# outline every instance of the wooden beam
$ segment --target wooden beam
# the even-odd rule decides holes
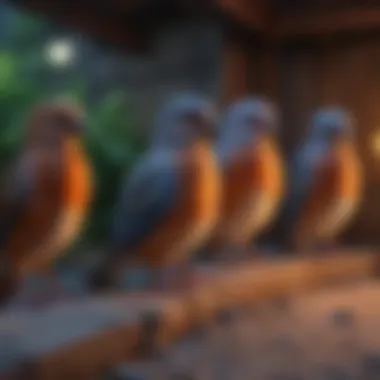
[[[112,8],[116,11],[122,12],[129,11],[133,11],[137,9],[142,8],[148,7],[154,4],[156,2],[153,0],[127,0],[129,1],[121,0],[115,0],[99,1],[85,0],[81,0],[77,2],[84,4],[89,5],[94,8],[98,7],[99,8],[103,7],[108,9]]]
[[[52,2],[40,0],[14,0],[14,4],[23,7],[44,17],[54,20],[67,26],[72,27],[102,42],[111,44],[123,49],[135,50],[140,51],[144,46],[146,41],[145,37],[140,30],[134,30],[130,25],[126,25],[122,18],[114,13],[100,12],[94,7],[90,7],[77,2],[73,3],[69,2],[57,1]]]
[[[249,30],[264,33],[267,31],[269,19],[269,1],[257,0],[218,0],[219,10],[226,19],[229,19]]]
[[[260,56],[260,64],[261,86],[261,92],[275,102],[279,102],[279,82],[280,78],[279,65],[280,65],[278,55],[278,46],[268,43],[262,50]]]
[[[291,40],[297,38],[317,38],[327,36],[338,33],[367,31],[371,30],[380,29],[380,7],[374,7],[376,8],[357,10],[343,10],[319,13],[302,13],[279,16],[277,21],[273,23],[275,27],[272,33],[272,37],[277,40],[282,41]]]
[[[225,38],[222,50],[222,68],[220,78],[221,94],[221,98],[220,100],[222,105],[227,105],[239,98],[245,95],[249,92],[249,53],[250,51],[244,42],[229,35],[228,34]]]
[[[197,285],[189,291],[172,293],[158,292],[149,294],[145,293],[134,293],[84,298],[76,301],[63,301],[38,314],[25,312],[15,320],[15,316],[7,314],[0,315],[0,325],[10,338],[11,346],[19,349],[19,357],[14,357],[15,362],[25,360],[25,365],[14,369],[16,373],[11,379],[55,380],[68,378],[90,380],[103,375],[105,370],[111,367],[139,357],[145,353],[136,349],[144,345],[148,354],[155,349],[164,347],[195,326],[208,322],[223,310],[259,303],[265,300],[276,299],[302,293],[322,287],[374,276],[379,260],[378,251],[344,252],[326,257],[308,257],[288,259],[278,259],[254,260],[250,262],[214,265],[210,267],[194,268],[195,274],[198,278]],[[150,334],[147,336],[148,325]]]

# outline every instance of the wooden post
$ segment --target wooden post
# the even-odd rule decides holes
[[[248,51],[245,43],[232,35],[226,33],[222,49],[222,65],[220,76],[220,87],[221,105],[225,106],[240,97],[245,95],[248,91],[248,78],[249,74],[248,65]]]

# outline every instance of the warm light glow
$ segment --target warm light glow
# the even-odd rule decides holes
[[[378,129],[371,134],[370,143],[372,152],[374,156],[379,157],[380,157],[380,129]]]
[[[73,42],[69,40],[65,39],[58,40],[54,40],[49,43],[46,48],[46,57],[49,63],[54,66],[59,67],[66,67],[71,64],[72,64],[75,58],[75,48]]]

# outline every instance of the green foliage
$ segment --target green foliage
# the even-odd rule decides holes
[[[96,193],[94,206],[89,221],[87,228],[87,236],[93,240],[97,237],[101,240],[106,236],[115,208],[115,199],[118,199],[121,182],[124,176],[129,170],[136,157],[144,150],[144,144],[133,131],[133,127],[136,126],[136,116],[134,115],[130,105],[124,95],[119,93],[110,93],[99,106],[93,108],[89,122],[91,131],[86,137],[85,145],[91,158],[95,173],[95,181]]]
[[[120,182],[136,158],[144,148],[144,144],[136,134],[138,119],[125,93],[106,91],[101,99],[95,102],[89,100],[90,80],[97,80],[79,72],[75,66],[59,70],[51,69],[44,58],[45,43],[51,38],[51,27],[47,23],[14,10],[10,14],[9,30],[7,30],[8,40],[0,44],[0,170],[4,169],[16,155],[23,137],[26,116],[29,110],[36,102],[56,96],[68,97],[75,100],[86,109],[88,117],[88,129],[83,142],[93,166],[96,192],[90,215],[81,240],[78,244],[87,246],[102,243],[106,238],[118,195]],[[0,4],[0,12],[3,11],[4,6]]]

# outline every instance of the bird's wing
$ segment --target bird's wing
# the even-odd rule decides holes
[[[320,182],[320,176],[323,170],[323,150],[317,149],[314,152],[312,148],[307,147],[303,147],[293,156],[288,169],[289,176],[287,192],[283,206],[282,213],[282,220],[284,224],[287,235],[294,225],[305,205],[317,190],[316,187]]]
[[[314,222],[313,218],[319,216],[326,205],[326,198],[330,195],[329,187],[333,185],[334,177],[334,168],[331,164],[331,158],[327,151],[321,151],[316,154],[307,157],[307,153],[298,155],[293,163],[291,178],[291,183],[287,206],[288,224],[294,233],[298,234],[297,230],[308,230],[308,226],[312,226]]]
[[[300,151],[294,156],[289,168],[289,177],[288,192],[285,203],[287,220],[293,220],[299,212],[304,202],[315,179],[314,164],[311,159],[309,159],[304,151]]]
[[[112,243],[115,248],[124,249],[122,248],[132,249],[142,241],[165,217],[172,209],[178,195],[179,175],[179,169],[178,165],[172,157],[165,156],[152,156],[148,157],[138,164],[127,181],[122,190],[121,202],[117,211],[112,233]]]
[[[20,159],[16,164],[8,173],[3,182],[3,188],[1,189],[0,200],[0,250],[4,250],[8,240],[14,229],[22,217],[26,209],[32,194],[34,183],[33,179],[35,174],[34,169],[35,166],[33,160],[24,159]]]

